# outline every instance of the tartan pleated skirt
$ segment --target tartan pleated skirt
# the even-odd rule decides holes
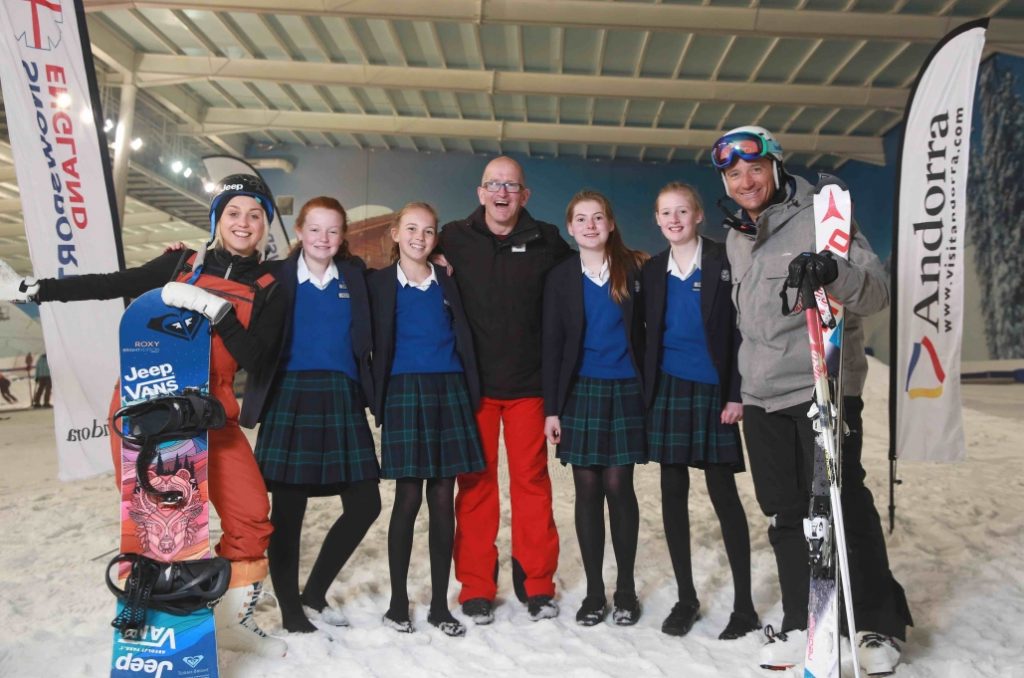
[[[482,471],[485,466],[479,434],[464,375],[460,373],[424,373],[391,375],[383,409],[381,440],[381,476],[388,479],[411,478],[450,478],[462,473]]]
[[[562,463],[580,466],[620,466],[647,461],[643,395],[638,379],[601,379],[581,376],[577,378],[567,398],[566,405],[560,418],[561,438],[555,455]]]
[[[367,420],[359,384],[344,373],[332,371],[284,372],[280,378],[260,427],[254,452],[269,490],[276,484],[305,486],[312,496],[335,494],[344,483],[379,478],[379,468],[373,439]]]
[[[745,468],[738,424],[726,425],[720,422],[722,407],[719,385],[695,382],[679,378],[664,372],[659,372],[654,402],[648,414],[647,426],[649,459],[664,464],[682,464],[699,468],[712,464],[727,464],[736,472],[743,472]]]

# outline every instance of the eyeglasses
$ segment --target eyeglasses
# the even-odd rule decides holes
[[[510,193],[519,193],[524,187],[521,183],[515,182],[504,182],[492,180],[484,182],[482,185],[488,192],[498,192],[503,188]]]
[[[722,137],[714,145],[711,156],[714,166],[718,169],[725,169],[732,165],[737,158],[747,161],[752,161],[767,156],[781,156],[781,146],[775,141],[750,132],[737,132]]]

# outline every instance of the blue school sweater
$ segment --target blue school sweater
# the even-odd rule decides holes
[[[585,320],[584,347],[579,376],[603,379],[616,379],[635,378],[637,374],[630,358],[621,309],[611,296],[611,285],[609,280],[600,286],[584,274],[583,284]]]
[[[446,306],[442,290],[435,280],[426,291],[413,286],[403,285],[396,280],[397,289],[395,317],[395,348],[391,374],[464,372],[456,350],[456,341],[450,312]]]
[[[661,370],[675,377],[701,383],[718,384],[719,380],[706,343],[701,310],[701,271],[698,267],[685,281],[674,275],[668,275],[662,347]]]

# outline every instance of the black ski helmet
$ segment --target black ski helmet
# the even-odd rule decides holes
[[[268,228],[275,215],[275,206],[272,194],[269,188],[259,175],[252,174],[232,174],[222,179],[218,184],[210,205],[211,235],[215,232],[217,223],[231,198],[241,195],[252,197],[258,201],[266,214]]]

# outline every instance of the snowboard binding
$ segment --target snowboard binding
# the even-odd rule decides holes
[[[159,491],[150,483],[148,469],[156,458],[158,444],[169,441],[190,439],[207,430],[222,428],[226,422],[226,415],[222,404],[212,396],[203,394],[195,389],[186,389],[179,395],[162,396],[123,407],[113,414],[114,431],[126,441],[141,448],[136,463],[137,481],[140,487],[164,506],[177,506],[185,496],[179,491]],[[128,418],[127,430],[116,422],[124,417]]]
[[[139,554],[120,553],[111,560],[106,571],[106,582],[109,589],[125,606],[111,624],[126,638],[139,638],[143,631],[147,609],[155,609],[177,615],[187,615],[203,608],[213,608],[228,589],[231,575],[230,561],[219,557],[208,559],[163,563]],[[117,586],[111,576],[111,571],[126,564],[131,567],[124,589]]]

